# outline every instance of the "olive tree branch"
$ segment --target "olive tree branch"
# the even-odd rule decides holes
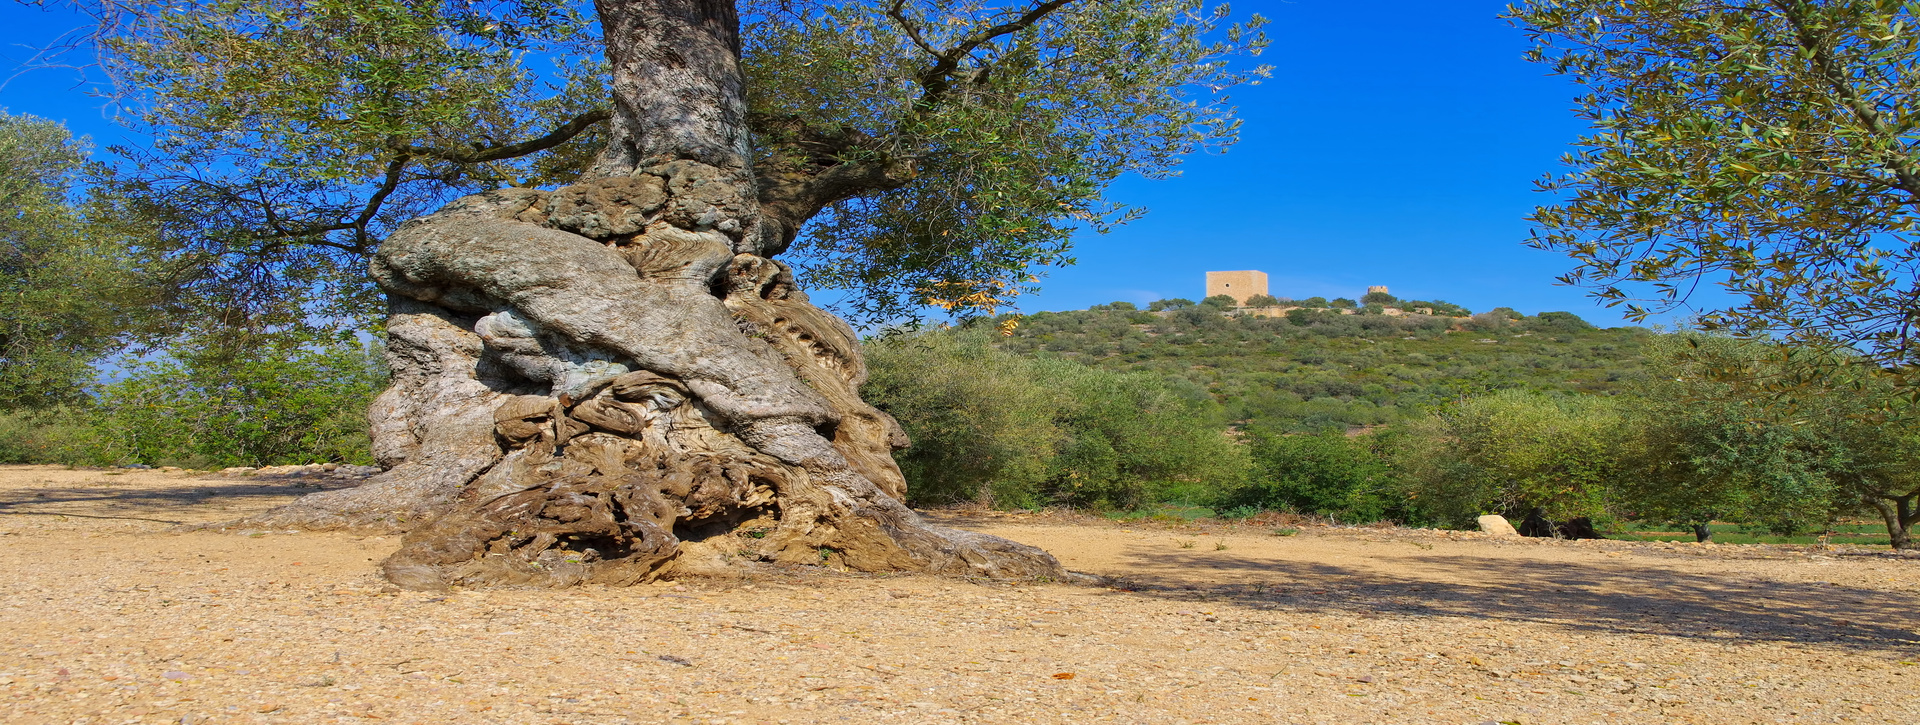
[[[1897,135],[1887,127],[1880,113],[1859,94],[1838,66],[1826,44],[1807,26],[1802,3],[1797,0],[1774,0],[1773,5],[1792,26],[1798,47],[1809,55],[1820,77],[1869,131],[1882,138],[1893,138]],[[1908,158],[1894,151],[1884,153],[1884,163],[1901,183],[1892,186],[1906,192],[1911,197],[1920,197],[1920,171],[1914,169]],[[1920,204],[1920,198],[1909,198],[1908,205]]]
[[[609,120],[611,116],[610,110],[600,109],[580,114],[543,136],[515,143],[460,150],[431,146],[397,143],[392,145],[392,149],[407,156],[431,158],[461,164],[475,164],[514,158],[550,149],[566,143],[595,124]]]
[[[898,188],[911,181],[917,168],[914,157],[898,153],[905,135],[897,131],[882,139],[847,129],[817,129],[794,117],[751,116],[749,125],[776,149],[756,167],[762,183],[762,212],[774,215],[785,227],[789,237],[828,205],[873,192]],[[1025,30],[1073,0],[1046,0],[1030,7],[1014,19],[974,31],[943,51],[928,41],[906,11],[906,0],[893,0],[885,11],[911,43],[934,58],[933,63],[914,76],[922,91],[909,116],[924,114],[945,100],[963,58],[999,38]],[[977,83],[985,78],[984,67],[974,77]]]

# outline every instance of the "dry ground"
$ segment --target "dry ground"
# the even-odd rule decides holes
[[[950,522],[1046,547],[1075,569],[1117,578],[1113,586],[1015,585],[802,571],[751,581],[692,581],[622,590],[398,592],[385,587],[372,568],[396,540],[329,534],[176,532],[176,524],[225,520],[305,493],[282,482],[200,479],[189,473],[71,471],[50,467],[0,467],[0,720],[11,723],[623,723],[990,723],[1437,723],[1920,722],[1920,561],[1864,552],[1492,540],[1473,534],[1367,529],[1312,529],[1281,538],[1263,528],[1185,529],[1047,518],[949,516]]]

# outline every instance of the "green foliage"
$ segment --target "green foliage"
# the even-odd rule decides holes
[[[1174,310],[1190,307],[1194,305],[1193,301],[1183,298],[1170,298],[1151,302],[1147,310],[1156,312]]]
[[[1574,333],[1587,331],[1595,329],[1590,323],[1570,312],[1542,312],[1528,325],[1528,329],[1546,332],[1559,332]]]
[[[125,463],[124,459],[103,436],[103,430],[93,422],[88,406],[77,404],[57,407],[0,412],[0,464],[56,464],[105,466]]]
[[[1053,500],[1094,509],[1135,507],[1151,499],[1172,500],[1204,498],[1217,488],[1240,477],[1245,455],[1224,436],[1225,423],[1216,405],[1195,389],[1182,390],[1163,379],[1152,375],[1122,374],[1055,360],[1041,370],[1041,382],[1060,385],[1073,402],[1059,410],[1057,418],[1066,438],[1054,463],[1050,492]]]
[[[1316,435],[1279,435],[1264,431],[1250,432],[1252,469],[1245,484],[1227,490],[1220,505],[1245,509],[1285,510],[1331,517],[1344,522],[1367,522],[1387,516],[1394,482],[1391,468],[1375,448],[1376,440],[1371,436],[1350,437],[1338,430],[1328,430]]]
[[[1567,253],[1578,265],[1563,281],[1593,287],[1598,297],[1641,317],[1688,303],[1699,283],[1719,284],[1735,301],[1700,318],[1702,326],[1753,336],[1776,334],[1817,347],[1858,349],[1882,364],[1920,363],[1914,327],[1920,308],[1914,273],[1920,250],[1913,243],[1920,190],[1920,143],[1911,120],[1920,116],[1920,4],[1891,0],[1779,0],[1762,4],[1713,0],[1532,0],[1508,11],[1538,45],[1531,57],[1586,87],[1577,111],[1596,128],[1568,159],[1572,171],[1540,184],[1561,201],[1536,211],[1534,247]]]
[[[893,415],[908,432],[913,446],[895,455],[909,483],[909,494],[915,503],[944,503],[985,498],[1006,506],[1030,506],[1038,503],[1041,484],[1048,477],[1049,465],[1061,437],[1053,421],[1054,412],[1065,404],[1058,390],[1041,386],[1033,378],[1033,362],[994,350],[983,334],[933,332],[868,341],[866,353],[870,376],[861,393],[865,399]]]
[[[1346,298],[1336,298],[1329,302],[1327,306],[1334,309],[1347,310],[1355,309],[1359,306],[1354,300]]]
[[[1896,382],[1869,367],[1837,363],[1822,374],[1809,376],[1787,397],[1775,392],[1768,379],[1801,375],[1793,369],[1810,363],[1784,354],[1780,345],[1698,334],[1660,338],[1650,350],[1656,373],[1643,384],[1634,416],[1637,448],[1629,457],[1638,469],[1620,488],[1624,498],[1642,517],[1692,525],[1718,519],[1750,523],[1780,535],[1823,528],[1837,516],[1871,511],[1880,514],[1896,547],[1910,545],[1908,531],[1920,518],[1913,505],[1920,497],[1920,425]]]
[[[103,387],[91,419],[100,441],[100,456],[121,463],[174,464],[202,467],[283,465],[321,462],[372,464],[366,411],[372,399],[386,384],[386,372],[375,348],[349,342],[299,347],[269,344],[237,357],[184,355],[128,364],[128,375]]]
[[[1002,300],[1029,289],[1031,267],[1068,264],[1070,235],[1083,224],[1100,231],[1135,217],[1136,211],[1103,200],[1106,187],[1123,173],[1164,178],[1187,152],[1222,148],[1237,139],[1238,123],[1222,91],[1266,76],[1265,67],[1243,68],[1229,60],[1259,53],[1266,43],[1257,14],[1243,24],[1229,23],[1227,7],[1194,0],[1149,0],[1060,4],[1025,30],[994,39],[958,57],[948,89],[910,80],[937,63],[934,50],[961,46],[987,29],[1014,21],[1042,4],[876,0],[859,2],[780,2],[750,10],[746,70],[756,114],[798,120],[810,127],[854,132],[890,141],[867,153],[909,159],[916,167],[912,184],[831,206],[797,247],[803,281],[813,286],[857,290],[852,306],[863,319],[910,314],[928,288],[949,300],[980,292]]]
[[[1236,299],[1229,295],[1214,295],[1201,300],[1200,305],[1220,309],[1230,309],[1238,307],[1238,303]]]
[[[124,241],[110,225],[93,221],[70,201],[74,185],[85,169],[86,148],[56,122],[0,112],[0,411],[71,404],[84,398],[93,360],[109,351],[140,312],[144,297],[119,244]]]
[[[1622,419],[1616,401],[1607,398],[1555,396],[1510,390],[1456,401],[1407,426],[1405,442],[1395,454],[1409,506],[1425,518],[1452,525],[1467,525],[1478,515],[1491,512],[1520,516],[1538,508],[1547,518],[1606,517],[1608,488],[1619,480],[1623,467],[1615,444],[1622,432]]]
[[[1693,527],[1720,521],[1752,522],[1771,532],[1784,535],[1814,529],[1833,517],[1836,491],[1822,464],[1827,463],[1818,431],[1804,426],[1778,425],[1767,420],[1765,413],[1731,400],[1710,404],[1651,395],[1641,398],[1633,416],[1635,427],[1622,456],[1633,475],[1624,476],[1616,488],[1623,511],[1638,520],[1668,522]]]
[[[1189,485],[1213,486],[1238,476],[1243,456],[1222,434],[1224,425],[1215,406],[1196,391],[1184,391],[1155,376],[1122,374],[1093,369],[1056,359],[1021,357],[996,348],[984,330],[930,330],[872,341],[867,345],[871,377],[862,394],[901,422],[914,446],[896,455],[908,480],[912,502],[925,505],[986,498],[1001,506],[1030,507],[1060,503],[1097,508],[1131,507]]]
[[[1385,292],[1369,292],[1361,298],[1360,302],[1365,305],[1399,306],[1399,301],[1397,297]]]
[[[579,6],[513,1],[479,4],[401,2],[397,0],[193,0],[146,5],[103,5],[103,57],[120,93],[136,102],[138,127],[155,138],[151,147],[115,149],[130,161],[97,183],[120,216],[145,220],[162,229],[142,246],[149,263],[173,266],[178,301],[231,325],[363,329],[383,310],[365,271],[365,258],[394,226],[460,195],[507,185],[549,185],[570,180],[597,147],[591,133],[538,154],[509,154],[500,150],[607,104],[591,52],[593,28]],[[545,71],[525,65],[532,58],[553,59],[561,67]]]
[[[1268,307],[1281,306],[1281,300],[1271,295],[1261,294],[1248,297],[1247,304],[1248,307]]]
[[[1423,308],[1432,310],[1433,315],[1446,317],[1466,317],[1472,314],[1468,309],[1452,303],[1437,300],[1433,301],[1410,300],[1401,302],[1398,306],[1402,309],[1410,311]]]
[[[120,94],[131,101],[153,148],[122,150],[133,162],[99,184],[120,211],[162,226],[144,251],[154,260],[177,263],[180,300],[210,311],[199,317],[253,326],[351,328],[380,312],[363,260],[394,226],[462,194],[505,186],[549,187],[574,180],[603,144],[611,93],[593,5],[582,2],[413,3],[396,0],[190,0],[182,3],[80,3],[100,18],[100,51]],[[1226,90],[1264,78],[1268,69],[1240,63],[1265,47],[1258,15],[1234,24],[1225,5],[1169,0],[1007,6],[981,2],[740,2],[751,127],[764,163],[898,169],[898,180],[831,200],[792,250],[808,285],[856,290],[851,312],[871,320],[913,314],[933,296],[988,308],[1031,288],[1035,268],[1070,264],[1070,230],[1109,228],[1137,214],[1104,198],[1119,175],[1168,176],[1186,153],[1230,146],[1239,130]]]
[[[1504,388],[1615,395],[1642,372],[1641,347],[1649,332],[1638,328],[1540,333],[1533,329],[1539,318],[1528,318],[1494,332],[1449,333],[1449,320],[1418,316],[1343,315],[1329,311],[1294,309],[1282,318],[1227,317],[1192,308],[1163,317],[1134,318],[1131,313],[1094,310],[1028,316],[1004,345],[1008,351],[1029,355],[1054,354],[1090,366],[1119,371],[1149,373],[1204,389],[1222,404],[1230,418],[1279,432],[1317,432],[1327,428],[1390,424],[1423,416],[1428,408],[1459,396]]]

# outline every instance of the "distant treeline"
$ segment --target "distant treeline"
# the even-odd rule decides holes
[[[1442,401],[1503,389],[1611,394],[1645,373],[1642,351],[1650,332],[1641,328],[1598,329],[1569,313],[1551,312],[1529,317],[1503,307],[1462,320],[1420,315],[1308,313],[1278,319],[1232,314],[1226,306],[1175,302],[1164,316],[1133,310],[1124,302],[1083,311],[1035,314],[1021,318],[1003,349],[1025,355],[1051,354],[1102,369],[1149,373],[1190,383],[1221,403],[1229,420],[1254,421],[1268,428],[1301,432],[1392,423],[1417,416]]]
[[[1706,537],[1714,520],[1779,534],[1816,531],[1859,516],[1885,520],[1895,546],[1905,546],[1920,483],[1920,431],[1890,386],[1864,369],[1830,357],[1816,376],[1807,357],[1781,356],[1777,346],[1694,334],[1660,336],[1639,328],[1598,330],[1566,312],[1528,317],[1500,309],[1465,323],[1417,317],[1343,316],[1294,321],[1224,315],[1221,310],[1193,304],[1164,317],[1108,306],[1082,312],[1038,314],[1008,323],[893,335],[868,344],[873,376],[867,398],[902,421],[915,445],[900,455],[914,504],[933,505],[972,500],[1013,507],[1057,505],[1120,510],[1155,503],[1199,504],[1236,517],[1274,509],[1360,522],[1466,527],[1485,512],[1558,523],[1585,517],[1604,529],[1629,520],[1677,525]],[[1755,386],[1755,378],[1802,381],[1791,388]]]

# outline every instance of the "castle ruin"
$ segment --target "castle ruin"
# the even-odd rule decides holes
[[[1267,273],[1255,270],[1243,270],[1239,271],[1210,271],[1206,273],[1206,297],[1225,295],[1234,298],[1237,307],[1245,307],[1251,297],[1269,294]]]
[[[1270,295],[1267,273],[1256,270],[1239,270],[1235,271],[1210,271],[1205,273],[1206,297],[1227,296],[1234,299],[1236,307],[1249,308],[1248,302],[1254,296]],[[1263,317],[1277,317],[1296,307],[1284,305],[1280,306],[1244,309],[1239,313]],[[1382,313],[1391,316],[1412,313],[1433,315],[1433,308],[1423,307],[1406,310],[1388,307]],[[1372,285],[1367,287],[1367,294],[1391,294],[1387,285]],[[1356,310],[1348,309],[1344,313],[1351,314]]]

